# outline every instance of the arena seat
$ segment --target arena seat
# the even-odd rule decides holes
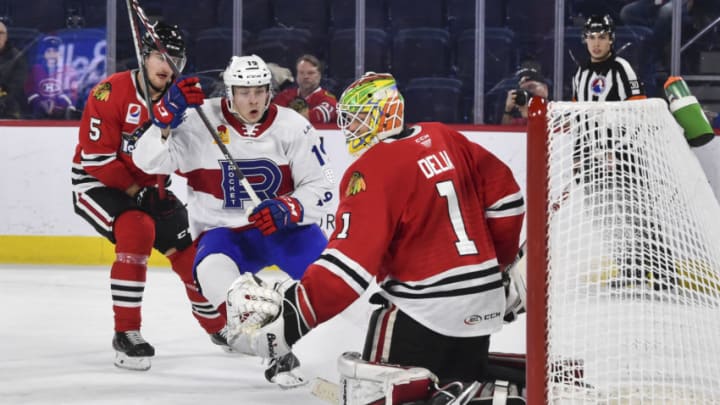
[[[461,96],[462,83],[459,79],[435,77],[416,78],[409,81],[402,91],[405,101],[406,121],[412,123],[426,121],[438,121],[448,123],[462,122]]]
[[[424,28],[411,28],[399,30],[393,39],[391,71],[399,82],[404,84],[410,79],[420,77],[443,77],[448,76],[450,68],[449,60],[451,55],[449,43],[450,37],[446,29],[422,27]]]

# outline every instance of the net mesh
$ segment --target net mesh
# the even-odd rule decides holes
[[[548,170],[549,174],[548,243],[548,358],[547,382],[549,403],[688,404],[720,403],[720,277],[720,209],[694,156],[663,100],[650,99],[641,101],[593,103],[551,103],[548,107]]]

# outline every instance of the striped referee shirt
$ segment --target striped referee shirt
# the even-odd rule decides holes
[[[589,62],[578,69],[573,78],[573,101],[622,101],[635,98],[645,98],[645,91],[635,72],[627,60],[612,53],[609,58],[601,62]]]

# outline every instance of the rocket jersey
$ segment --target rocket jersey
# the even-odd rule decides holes
[[[387,139],[372,147],[348,168],[340,185],[341,198],[336,215],[336,227],[327,248],[318,260],[308,268],[301,282],[314,313],[303,307],[305,317],[312,325],[325,321],[341,311],[361,294],[375,278],[384,297],[421,324],[441,334],[462,337],[487,335],[501,328],[505,299],[499,264],[508,265],[516,255],[524,213],[524,204],[520,190],[509,168],[492,154],[455,131],[440,123],[422,123],[414,127],[410,136],[397,139]]]
[[[146,174],[136,167],[132,160],[131,154],[135,139],[134,134],[139,127],[149,119],[148,113],[143,98],[137,90],[135,71],[124,71],[112,75],[93,88],[83,113],[79,130],[79,140],[73,160],[72,183],[75,191],[82,192],[95,187],[105,186],[124,190],[136,183],[141,186],[156,184],[156,176]]]
[[[645,94],[642,84],[628,61],[612,53],[609,58],[601,62],[588,62],[584,67],[579,67],[573,78],[573,101],[622,101],[634,98],[644,98]]]
[[[206,99],[201,107],[245,177],[261,200],[289,194],[300,201],[302,208],[300,224],[305,225],[319,222],[333,196],[333,177],[321,138],[313,127],[302,116],[290,109],[271,104],[263,120],[256,124],[243,124],[228,109],[224,98]],[[247,217],[253,207],[249,196],[195,109],[188,109],[183,123],[172,131],[167,141],[162,140],[160,129],[152,125],[138,140],[133,156],[137,165],[150,173],[168,174],[176,171],[187,179],[189,215],[192,235],[196,237],[205,230],[220,227],[238,228],[248,225]]]

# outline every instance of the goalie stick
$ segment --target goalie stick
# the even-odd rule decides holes
[[[196,110],[206,128],[207,128],[224,157],[235,174],[255,206],[259,205],[261,201],[253,189],[230,153],[213,127],[206,115],[199,106]],[[159,39],[143,10],[140,6],[138,0],[128,0],[128,7],[132,9],[154,42],[158,50],[163,56],[172,70],[175,78],[180,77],[180,72],[178,68],[169,56],[166,49]],[[127,10],[131,14],[131,10]]]

